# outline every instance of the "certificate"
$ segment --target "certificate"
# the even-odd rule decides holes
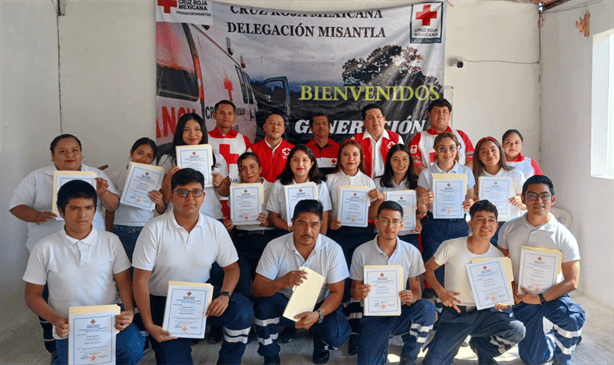
[[[318,273],[307,267],[301,267],[298,269],[307,273],[307,279],[301,284],[292,288],[292,294],[283,313],[284,317],[296,322],[299,321],[294,317],[297,315],[306,312],[312,312],[314,309],[325,281],[324,277]]]
[[[403,230],[412,230],[416,228],[416,209],[417,201],[416,194],[414,190],[401,190],[399,191],[390,191],[385,193],[385,199],[388,201],[393,201],[398,203],[403,209],[403,217],[404,225]]]
[[[338,190],[339,198],[338,218],[341,222],[342,226],[363,227],[368,227],[368,212],[370,201],[368,194],[371,189],[367,186],[359,186],[341,185]]]
[[[296,184],[290,185],[285,185],[284,189],[286,216],[288,226],[292,226],[292,222],[291,220],[293,216],[295,206],[299,201],[307,199],[319,200],[318,197],[317,185],[311,181],[307,183]]]
[[[510,258],[500,257],[498,258],[488,258],[472,260],[472,263],[466,265],[467,271],[471,286],[477,309],[480,310],[493,307],[498,303],[512,305],[514,304],[511,285],[513,278]]]
[[[230,208],[230,216],[235,226],[244,225],[259,225],[258,217],[261,212],[264,199],[263,184],[259,183],[250,183],[248,184],[232,184],[230,187],[230,194],[229,198]]]
[[[560,251],[556,250],[523,246],[521,250],[519,281],[519,292],[523,293],[520,287],[526,288],[535,294],[544,293],[557,283],[557,277],[561,270],[562,254]]]
[[[497,207],[498,215],[498,221],[507,221],[510,217],[510,209],[511,205],[508,200],[513,196],[512,191],[512,179],[508,177],[479,177],[479,190],[478,195],[481,200],[487,200]]]
[[[66,183],[73,180],[81,180],[90,183],[96,190],[96,177],[98,177],[95,172],[75,171],[54,171],[53,190],[52,208],[52,212],[58,215],[56,219],[59,220],[63,220],[59,215],[57,208],[57,194],[60,188]]]
[[[120,307],[115,304],[110,305],[75,307],[69,307],[69,333],[68,342],[69,353],[68,364],[74,365],[98,363],[101,364],[116,364],[116,335],[119,331],[115,327],[115,316],[120,314]]]
[[[433,174],[433,191],[435,196],[433,204],[433,215],[434,219],[453,219],[464,218],[463,202],[465,198],[467,190],[467,175],[463,174]]]
[[[162,184],[162,180],[164,176],[164,168],[156,166],[130,162],[127,176],[123,191],[121,196],[120,203],[126,205],[147,210],[153,210],[156,204],[149,198],[149,192],[153,190],[159,190]]]
[[[204,180],[205,182],[204,187],[212,187],[212,165],[213,157],[211,145],[204,144],[202,145],[178,146],[176,148],[176,156],[177,166],[180,168],[191,168],[201,172],[204,176]]]
[[[399,292],[404,289],[404,281],[403,268],[398,265],[364,265],[364,284],[370,284],[371,290],[364,302],[364,316],[401,316],[401,300],[399,296]]]
[[[206,326],[206,318],[205,316],[208,306],[212,300],[213,288],[212,284],[202,283],[181,282],[175,281],[169,281],[169,285],[162,328],[170,333],[174,336],[181,338],[204,338]]]

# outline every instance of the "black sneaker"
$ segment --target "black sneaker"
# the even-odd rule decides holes
[[[353,356],[357,355],[358,351],[359,344],[358,339],[358,335],[356,334],[351,334],[349,338],[348,355]]]
[[[270,357],[264,357],[264,361],[263,365],[280,365],[281,361],[280,360],[280,356],[278,355]]]
[[[330,351],[326,349],[326,345],[321,341],[317,335],[314,335],[313,338],[314,347],[313,358],[313,364],[324,364],[328,362],[330,357]]]
[[[215,344],[221,342],[223,337],[223,327],[212,326],[211,325],[209,334],[207,339],[210,344]]]
[[[475,346],[472,342],[468,342],[471,349],[478,357],[478,365],[498,365],[498,363],[491,357],[486,357],[480,356],[480,355]]]
[[[282,343],[288,343],[292,342],[297,331],[295,327],[285,327],[279,337],[279,341]]]

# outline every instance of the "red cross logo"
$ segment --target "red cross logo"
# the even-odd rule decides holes
[[[446,185],[449,187],[452,185],[449,183]]]
[[[388,146],[389,150],[391,147],[395,145],[395,142],[391,142],[393,141],[389,142]]]
[[[385,303],[384,305],[383,303],[381,306],[382,309],[385,309],[386,307]]]
[[[183,333],[187,332],[188,328],[185,326],[182,327],[182,332],[185,332]]]
[[[188,296],[191,296],[192,293],[189,291],[187,293]]]
[[[494,184],[495,185],[499,184],[495,181]]]
[[[493,295],[491,298],[491,299],[493,302],[496,301],[496,296]]]
[[[381,272],[380,277],[384,277],[384,274],[382,273]]]
[[[352,195],[357,196],[357,194],[355,193]]]
[[[91,323],[93,326],[96,322],[93,318],[90,323]]]
[[[244,219],[247,220],[249,219],[249,216],[247,215],[245,215]]]
[[[437,11],[431,12],[431,5],[424,5],[423,10],[424,11],[418,12],[416,14],[416,20],[421,20],[423,26],[430,26],[430,23],[431,19],[436,19],[437,17]]]
[[[195,150],[192,154],[192,155],[196,155],[196,154]]]
[[[540,289],[537,285],[534,290],[536,292],[538,292]]]
[[[302,189],[299,189],[299,192],[302,193]]]
[[[540,257],[538,257],[538,261],[541,261],[543,259]]]
[[[228,165],[238,163],[239,154],[235,154],[231,153],[230,149],[230,145],[226,144],[221,144],[219,147],[219,151],[225,159]]]
[[[223,81],[224,83],[224,87],[227,91],[228,89],[229,100],[232,101],[233,101],[231,90],[232,92],[233,88],[232,83],[226,76]]]
[[[244,192],[245,193],[249,192],[245,189]]]
[[[450,214],[451,213],[451,209],[448,209],[448,213]]]
[[[141,202],[141,198],[139,196],[136,200],[137,203]]]
[[[158,0],[157,5],[159,6],[163,6],[164,8],[164,13],[171,13],[171,7],[177,7],[177,0]]]
[[[147,176],[149,176],[149,173],[147,172],[144,174]]]
[[[92,362],[96,361],[97,357],[94,355],[92,355],[91,360]]]
[[[483,266],[483,269],[486,270],[487,268],[487,266]]]
[[[333,164],[337,164],[336,163],[337,160],[333,158],[331,161]]]
[[[403,200],[403,197],[400,197],[399,200]]]
[[[351,221],[354,222],[355,222],[356,218],[354,217],[352,217]]]
[[[286,157],[287,157],[291,149],[289,148],[284,148],[282,151],[283,155]]]

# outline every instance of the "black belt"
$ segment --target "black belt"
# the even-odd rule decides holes
[[[261,235],[265,234],[265,233],[270,230],[258,230],[254,231],[242,230],[237,230],[236,236],[239,237],[251,235]]]

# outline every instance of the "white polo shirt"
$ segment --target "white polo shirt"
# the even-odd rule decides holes
[[[502,168],[501,167],[496,174],[492,175],[485,171],[484,169],[481,176],[488,177],[506,177],[511,178],[512,182],[512,190],[513,196],[517,195],[522,193],[522,189],[523,185],[526,180],[523,174],[520,170],[514,168],[511,170],[507,171]],[[524,212],[517,207],[510,204],[510,219],[512,219],[521,216]],[[479,192],[476,192],[476,195],[479,195]]]
[[[337,243],[324,235],[319,234],[314,248],[306,260],[301,256],[294,243],[294,231],[269,242],[264,250],[256,269],[257,273],[271,280],[275,280],[285,275],[291,271],[297,270],[301,267],[308,267],[314,271],[325,277],[325,282],[319,294],[317,302],[319,303],[325,299],[328,288],[328,284],[334,284],[346,279],[349,275],[343,251]],[[292,288],[282,288],[279,292],[290,299],[292,292]]]
[[[475,184],[475,179],[472,170],[466,166],[455,162],[455,163],[451,170],[447,172],[443,171],[436,163],[422,170],[419,176],[418,181],[418,185],[424,188],[429,191],[433,191],[433,174],[463,174],[467,175],[467,190],[471,189]],[[429,203],[429,211],[433,213],[433,203]]]
[[[29,258],[23,280],[36,285],[48,285],[49,293],[48,305],[59,315],[67,317],[71,306],[105,305],[120,303],[119,291],[113,276],[130,268],[130,262],[118,237],[114,234],[93,228],[89,235],[81,240],[77,240],[67,235],[64,229],[44,238],[35,245]]]
[[[267,209],[266,210],[266,205],[269,199],[274,184],[269,182],[265,179],[261,177],[260,179],[263,185],[263,192],[264,198],[262,206],[262,210],[268,218],[269,213]],[[272,230],[276,228],[273,226],[265,227],[258,225],[240,225],[234,227],[238,230],[251,231]]]
[[[52,165],[35,170],[26,176],[20,183],[16,189],[9,205],[9,210],[20,205],[24,205],[40,211],[52,211],[53,189],[53,179],[54,171],[57,171],[56,167]],[[36,243],[43,238],[59,231],[64,227],[64,220],[50,219],[43,224],[39,225],[34,222],[27,222],[28,232],[28,238],[25,246],[31,251]],[[103,205],[98,197],[96,213],[93,222],[93,226],[100,230],[104,231],[105,227]],[[111,179],[101,170],[82,164],[81,171],[94,172],[109,183],[108,190],[113,193],[119,195]]]
[[[217,194],[216,188],[210,187],[205,187],[203,190],[205,194],[205,198],[200,210],[203,214],[216,219],[223,219],[222,206],[220,202],[221,197]],[[212,170],[212,173],[220,173],[224,179],[228,176],[228,166],[223,156],[213,149],[213,154],[216,160],[216,163]],[[164,168],[166,174],[172,167],[176,166],[176,161],[174,157],[164,154],[157,165]],[[167,211],[172,211],[172,202],[167,206]]]
[[[363,282],[364,278],[364,265],[398,265],[402,267],[405,281],[405,287],[407,287],[409,278],[417,277],[425,272],[425,269],[421,254],[414,246],[397,238],[397,245],[390,258],[381,250],[377,243],[378,234],[374,239],[363,244],[356,248],[353,254],[350,272],[350,279]]]
[[[371,190],[376,188],[374,181],[368,176],[359,170],[355,176],[347,176],[342,170],[337,171],[339,172],[327,175],[327,179],[326,183],[329,189],[332,207],[331,217],[336,219],[339,211],[339,186],[343,185],[362,186],[367,186]],[[371,199],[372,202],[378,199]]]
[[[549,220],[546,224],[536,227],[532,226],[527,219],[526,213],[520,217],[510,220],[503,225],[499,233],[499,237],[498,244],[501,248],[509,250],[509,256],[512,262],[515,280],[519,280],[521,246],[537,247],[558,250],[562,252],[562,262],[568,262],[580,260],[579,247],[576,239],[570,231],[564,226],[551,214]],[[557,283],[560,283],[564,279],[562,273],[557,277]]]
[[[475,305],[475,301],[466,269],[466,265],[471,263],[472,258],[491,258],[504,257],[501,251],[490,243],[488,251],[485,254],[479,255],[471,253],[467,247],[467,237],[462,237],[443,242],[433,256],[435,263],[441,266],[445,265],[444,287],[446,290],[460,293],[456,298],[460,300],[462,306],[471,306]]]
[[[407,180],[404,179],[401,183],[397,185],[392,181],[393,186],[392,188],[381,186],[381,177],[376,177],[374,181],[376,188],[385,196],[386,191],[387,192],[403,190],[417,190],[410,188],[407,184]],[[418,232],[410,232],[412,230],[404,227],[398,234],[400,236],[411,234],[418,234]],[[375,227],[375,233],[379,232],[379,228]],[[417,212],[413,212],[414,216]],[[419,199],[418,195],[416,198]],[[405,211],[404,214],[405,216]]]
[[[119,208],[115,211],[114,220],[114,225],[133,226],[143,227],[148,221],[154,217],[154,210],[148,210],[126,205],[120,203]],[[127,169],[115,172],[111,174],[111,180],[118,190],[120,197],[123,191],[126,180],[127,173]]]
[[[373,173],[372,176],[379,176],[383,174],[385,169],[385,161],[387,156],[383,156],[381,150],[381,146],[382,142],[386,137],[389,141],[390,137],[387,130],[385,128],[377,143],[374,139],[370,134],[365,128],[363,139],[370,139],[371,144],[373,153],[373,164],[372,169]],[[397,144],[404,144],[402,137],[399,134],[399,139]]]
[[[157,296],[166,296],[168,291],[168,281],[182,281],[204,283],[209,280],[212,263],[216,262],[223,268],[239,260],[237,252],[225,227],[218,221],[200,213],[196,224],[190,233],[177,223],[173,211],[166,213],[151,220],[145,225],[137,240],[133,258],[133,267],[152,272],[149,284],[150,294]]]
[[[279,214],[281,219],[285,221],[287,220],[286,204],[285,200],[284,187],[280,180],[276,180],[272,189],[266,207],[267,210]],[[323,206],[323,211],[331,211],[331,203],[329,191],[326,183],[322,181],[321,183],[317,184],[317,191],[319,198],[319,200]],[[293,179],[292,184],[297,184]],[[293,215],[293,212],[289,213]]]

